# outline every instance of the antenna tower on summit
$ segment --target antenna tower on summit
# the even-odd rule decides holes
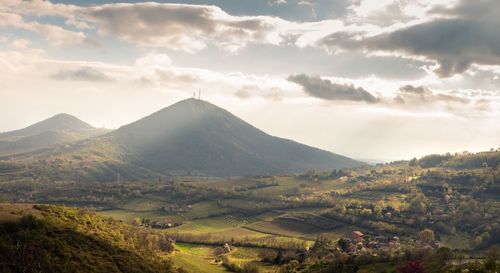
[[[201,100],[201,89],[199,89],[198,92],[198,99]]]

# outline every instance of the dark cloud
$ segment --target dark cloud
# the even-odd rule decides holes
[[[66,80],[81,81],[104,82],[112,81],[112,79],[104,73],[94,68],[90,67],[83,67],[73,70],[69,69],[65,70],[60,70],[58,73],[50,75],[51,78],[58,80]]]
[[[407,104],[420,105],[422,104],[439,102],[450,103],[466,104],[471,103],[469,99],[449,94],[445,94],[441,93],[437,94],[428,88],[423,86],[406,85],[399,89],[399,94],[395,97],[394,102],[401,104]]]
[[[400,29],[388,33],[356,40],[353,33],[340,35],[336,33],[324,38],[318,43],[332,49],[336,48],[375,51],[397,52],[406,55],[426,58],[437,62],[440,66],[435,72],[442,77],[447,77],[464,72],[470,68],[472,64],[500,65],[500,19],[497,15],[500,10],[500,1],[487,0],[475,1],[463,1],[453,9],[436,9],[432,12],[446,17]]]
[[[303,90],[311,96],[327,100],[337,100],[360,101],[371,103],[375,103],[379,101],[379,99],[360,87],[355,87],[351,84],[343,84],[333,83],[332,81],[323,79],[318,76],[311,76],[302,74],[288,76],[288,80],[302,86]]]
[[[405,93],[409,93],[423,95],[430,93],[430,91],[429,89],[422,86],[417,86],[407,85],[400,88],[400,92]]]

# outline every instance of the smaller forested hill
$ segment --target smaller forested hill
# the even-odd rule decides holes
[[[68,143],[103,134],[109,132],[109,130],[96,128],[81,120],[73,116],[66,114],[59,114],[22,129],[8,132],[0,133],[0,156],[3,156],[29,152],[48,147],[60,143]]]
[[[39,134],[44,132],[51,131],[79,131],[95,129],[95,128],[88,124],[71,115],[62,113],[44,120],[22,129],[17,130],[8,132],[0,133],[0,138],[12,137],[27,136],[31,136]]]

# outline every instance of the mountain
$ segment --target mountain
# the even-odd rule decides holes
[[[0,155],[4,156],[33,151],[51,146],[60,143],[66,143],[81,140],[86,138],[103,134],[109,132],[109,130],[103,129],[97,129],[73,116],[66,114],[59,114],[52,117],[34,124],[28,127],[10,132],[0,133]]]
[[[363,163],[336,154],[311,147],[286,139],[271,136],[247,123],[225,110],[205,101],[194,99],[189,99],[177,103],[133,123],[122,127],[106,136],[113,142],[127,149],[127,152],[134,155],[133,163],[160,173],[175,173],[179,174],[194,173],[216,176],[231,176],[303,172],[310,169],[327,170],[338,168],[353,167],[363,165]]]
[[[198,175],[224,177],[233,176],[264,175],[298,173],[313,169],[327,171],[335,169],[363,166],[367,164],[340,155],[308,146],[290,140],[272,136],[254,127],[225,110],[205,101],[193,99],[189,99],[174,104],[144,118],[104,135],[62,145],[54,145],[49,148],[13,157],[12,164],[0,164],[0,171],[2,167],[12,173],[19,173],[26,177],[41,177],[51,180],[98,181],[110,181],[123,180],[130,181],[178,175],[185,176]],[[31,166],[29,170],[22,171],[27,165]]]

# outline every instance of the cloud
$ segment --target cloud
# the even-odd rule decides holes
[[[240,99],[247,99],[256,97],[260,97],[272,101],[281,101],[285,96],[287,92],[282,89],[278,87],[263,87],[256,84],[245,84],[233,94]]]
[[[287,0],[271,0],[268,2],[270,6],[276,5],[280,5],[288,3],[287,2]]]
[[[277,18],[267,17],[232,16],[215,6],[211,6],[176,4],[163,4],[151,3],[123,4],[109,4],[82,9],[80,13],[82,17],[96,25],[100,33],[112,35],[134,44],[151,47],[160,47],[195,52],[205,47],[211,42],[223,49],[233,52],[251,42],[277,44],[283,39],[274,32],[281,20]]]
[[[437,94],[430,90],[429,88],[422,86],[405,85],[400,88],[399,92],[394,101],[401,104],[408,104],[419,105],[423,104],[440,102],[444,103],[467,104],[471,102],[470,99],[454,95],[441,93]]]
[[[500,79],[500,71],[493,69],[473,67],[466,72],[461,75],[458,79],[453,79],[441,81],[440,84],[445,87],[457,89],[466,89],[475,90],[481,92],[497,92],[499,95]]]
[[[86,40],[86,36],[84,33],[71,31],[65,29],[60,26],[48,24],[44,24],[34,21],[26,22],[23,17],[17,14],[10,13],[4,12],[0,12],[0,27],[9,27],[18,29],[22,29],[37,33],[44,37],[48,42],[54,45],[59,46],[63,45],[80,43]]]
[[[51,79],[62,80],[80,81],[103,82],[108,82],[113,80],[109,76],[93,67],[86,66],[76,69],[65,69],[61,70],[57,73],[50,75]]]
[[[375,103],[380,100],[367,91],[360,87],[355,87],[351,84],[338,84],[326,79],[323,79],[318,76],[310,76],[305,74],[289,75],[288,80],[301,86],[305,92],[311,96],[327,100],[333,100],[362,101],[370,103]]]
[[[322,39],[318,44],[323,45],[332,50],[338,49],[349,50],[361,50],[371,52],[387,52],[415,58],[424,58],[435,62],[440,66],[434,71],[441,77],[447,77],[467,71],[472,64],[491,65],[500,65],[500,36],[498,32],[500,25],[500,19],[494,11],[500,11],[500,2],[492,0],[472,1],[462,0],[458,5],[452,8],[436,8],[431,12],[439,18],[399,28],[393,30],[389,30],[384,33],[372,36],[362,33],[349,33],[339,37],[339,33],[334,33]]]
[[[91,35],[93,28],[102,36],[113,36],[139,47],[169,49],[194,53],[212,45],[228,52],[235,52],[251,44],[260,44],[277,45],[294,44],[299,47],[313,46],[317,40],[333,30],[340,31],[364,30],[371,27],[361,23],[347,25],[341,21],[338,12],[345,13],[351,0],[332,1],[328,0],[292,0],[272,5],[287,14],[294,14],[297,9],[315,14],[307,22],[291,21],[268,15],[270,0],[263,0],[250,4],[247,8],[255,5],[263,7],[259,15],[231,15],[218,6],[212,5],[199,5],[205,1],[197,1],[198,5],[171,3],[118,3],[89,6],[79,6],[60,4],[53,4],[48,1],[35,0],[31,1],[7,0],[8,4],[0,8],[0,12],[15,15],[21,23],[16,26],[49,36],[49,40],[59,44],[68,43],[91,42],[93,38],[86,38],[85,32]],[[64,24],[40,24],[35,21],[23,22],[24,17],[32,19],[34,15],[39,18],[49,16],[64,18]],[[237,8],[233,4],[214,2],[228,9]],[[70,31],[67,26],[86,31]]]
[[[16,39],[11,42],[10,42],[9,46],[15,49],[16,49],[20,50],[29,48],[30,44],[31,46],[31,41],[26,39]]]
[[[351,13],[347,19],[356,22],[364,22],[384,26],[388,26],[402,22],[407,22],[416,19],[416,15],[407,11],[415,5],[423,6],[423,3],[418,3],[418,0],[409,1],[405,0],[363,0],[361,1],[352,1],[351,9]]]
[[[68,17],[72,17],[74,13],[78,8],[77,6],[65,4],[55,4],[50,1],[44,0],[2,0],[2,4],[0,7],[0,11],[16,13],[20,14],[40,17],[45,16]]]

